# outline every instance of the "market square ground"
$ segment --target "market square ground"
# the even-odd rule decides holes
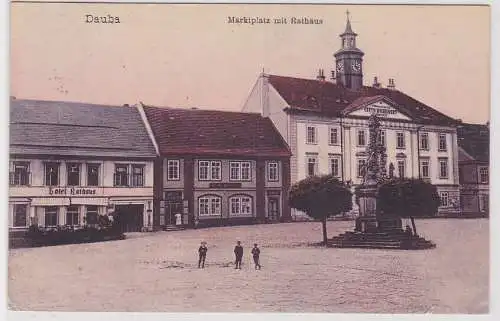
[[[464,220],[454,219],[417,220],[417,229],[422,236],[437,243],[437,249],[414,251],[344,249],[310,247],[305,243],[321,241],[321,224],[311,222],[215,228],[168,232],[130,234],[127,240],[90,244],[9,250],[9,306],[11,310],[179,312],[259,312],[414,313],[488,313],[489,291],[489,221],[485,219]],[[245,248],[243,270],[234,270],[232,249],[236,240],[241,240]],[[209,246],[206,269],[197,269],[197,248],[201,240],[207,241]],[[262,251],[262,271],[254,270],[250,255],[250,245],[258,241]],[[329,222],[328,229],[330,237],[352,228],[354,222]]]

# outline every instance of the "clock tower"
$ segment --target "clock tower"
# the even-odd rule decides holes
[[[355,90],[360,89],[363,85],[362,58],[364,54],[361,50],[356,47],[356,40],[357,34],[352,31],[349,15],[349,11],[347,11],[347,21],[345,31],[340,35],[341,41],[341,48],[334,55],[336,64],[335,68],[337,75],[336,80],[337,84],[340,84],[350,89]]]

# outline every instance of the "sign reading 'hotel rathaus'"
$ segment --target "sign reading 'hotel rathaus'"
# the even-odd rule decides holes
[[[9,239],[8,272],[8,309],[14,318],[20,311],[111,312],[262,312],[311,313],[428,313],[491,314],[489,281],[495,269],[489,269],[489,127],[491,39],[491,5],[462,5],[240,4],[109,3],[91,2],[51,3],[20,1],[10,2],[10,67],[9,118],[9,191],[6,211]]]

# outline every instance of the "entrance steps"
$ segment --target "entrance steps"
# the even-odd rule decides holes
[[[177,231],[184,230],[185,228],[184,226],[180,225],[181,226],[175,225],[167,225],[162,229],[165,231]]]
[[[378,232],[361,232],[349,231],[328,240],[328,246],[339,248],[363,248],[386,249],[427,249],[436,247],[434,243],[419,236],[412,236],[410,239],[407,234],[401,229],[392,229]]]

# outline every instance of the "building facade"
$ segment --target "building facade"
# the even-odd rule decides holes
[[[438,211],[442,214],[450,214],[459,211],[459,183],[456,121],[396,89],[394,80],[390,78],[388,87],[383,89],[376,78],[372,86],[362,86],[364,53],[356,47],[356,36],[348,19],[345,32],[341,34],[341,49],[335,53],[336,77],[330,81],[325,79],[324,73],[321,69],[317,79],[305,79],[275,75],[262,74],[253,88],[243,108],[245,112],[260,112],[263,116],[271,119],[292,150],[291,165],[291,182],[296,182],[310,175],[326,174],[330,173],[351,184],[353,188],[361,182],[367,160],[366,147],[368,143],[368,117],[374,113],[380,118],[382,131],[381,139],[387,148],[387,172],[396,176],[422,178],[428,180],[437,186],[443,203]]]
[[[288,220],[290,216],[288,201],[290,152],[288,146],[274,127],[271,121],[256,114],[174,108],[160,108],[138,105],[147,117],[149,131],[159,149],[160,157],[155,166],[155,209],[159,214],[155,224],[162,228],[175,224],[175,218],[178,213],[182,215],[182,224],[189,227],[279,221]]]
[[[153,215],[153,174],[156,151],[146,131],[140,115],[135,108],[94,105],[79,103],[12,99],[10,109],[10,154],[9,227],[11,232],[23,231],[32,224],[54,229],[59,226],[80,227],[89,224],[96,224],[99,215],[120,215],[125,232],[152,229]]]
[[[467,124],[460,124],[458,129],[459,145],[459,169],[461,208],[462,215],[467,216],[472,216],[489,217],[489,125]]]

